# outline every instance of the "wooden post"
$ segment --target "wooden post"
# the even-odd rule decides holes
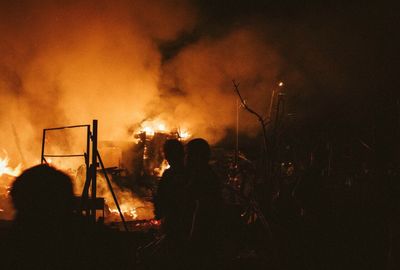
[[[45,143],[46,129],[43,129],[42,143],[41,156],[41,163],[42,165],[45,161],[44,155]]]

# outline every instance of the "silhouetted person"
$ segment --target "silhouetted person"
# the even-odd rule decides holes
[[[203,139],[199,138],[191,140],[187,145],[186,168],[189,183],[187,191],[189,198],[189,203],[193,208],[192,223],[190,235],[190,245],[192,262],[192,266],[198,269],[209,269],[215,266],[215,254],[217,242],[217,226],[222,202],[221,187],[217,176],[210,167],[209,163],[211,152],[208,142]]]
[[[164,172],[160,181],[157,193],[154,199],[156,219],[162,219],[162,229],[166,236],[165,242],[169,258],[165,258],[175,266],[178,262],[185,239],[187,239],[189,227],[185,222],[184,214],[185,204],[185,188],[187,183],[184,171],[184,148],[181,142],[175,139],[171,139],[166,141],[163,148],[165,157],[170,167]]]
[[[73,213],[73,189],[70,177],[58,170],[46,165],[38,165],[23,172],[14,182],[11,189],[11,196],[16,212],[14,223],[8,238],[2,243],[4,251],[4,259],[1,263],[3,269],[105,269],[104,261],[108,258],[102,258],[101,251],[101,246],[94,235],[94,231],[91,226],[86,226]]]

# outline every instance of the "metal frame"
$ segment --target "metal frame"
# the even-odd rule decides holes
[[[41,157],[41,161],[42,165],[44,163],[48,164],[46,157],[85,157],[85,164],[88,168],[89,166],[89,159],[86,157],[89,156],[90,146],[90,125],[75,125],[71,126],[66,126],[62,127],[50,128],[43,129],[42,144]],[[87,149],[85,153],[83,154],[63,155],[46,155],[45,152],[45,143],[46,135],[47,131],[78,128],[83,128],[81,127],[86,127],[87,129]]]
[[[86,168],[86,177],[84,187],[82,192],[80,209],[82,214],[84,209],[86,210],[86,214],[91,218],[93,222],[96,222],[96,210],[98,209],[97,202],[99,198],[97,198],[97,168],[100,166],[106,180],[114,201],[116,205],[125,229],[128,232],[128,228],[121,210],[116,196],[113,190],[111,182],[108,176],[97,147],[98,141],[98,120],[93,120],[92,130],[90,125],[76,125],[43,129],[41,160],[41,164],[45,163],[48,164],[46,157],[60,157],[64,158],[77,157],[84,157]],[[86,152],[82,154],[56,155],[46,155],[45,150],[46,134],[48,131],[78,128],[83,128],[84,126],[87,130],[87,137]],[[91,197],[89,202],[89,188],[91,184]],[[91,156],[91,164],[90,162],[90,158]],[[103,212],[104,214],[104,207]]]

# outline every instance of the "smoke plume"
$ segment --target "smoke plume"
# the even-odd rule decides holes
[[[190,2],[181,0],[170,1],[160,0],[156,1],[112,1],[13,1],[1,3],[0,84],[1,97],[0,110],[0,147],[8,151],[13,162],[25,160],[29,163],[36,163],[40,154],[41,130],[46,127],[90,123],[92,119],[99,119],[101,140],[129,140],[132,127],[145,120],[156,118],[166,122],[169,127],[189,129],[194,136],[203,136],[214,143],[222,138],[227,128],[234,126],[236,117],[236,104],[231,79],[239,80],[246,100],[262,112],[266,111],[271,89],[279,72],[280,59],[257,29],[247,26],[235,27],[216,37],[204,35],[184,46],[172,57],[164,62],[160,44],[176,40],[195,29],[198,22],[198,12]],[[249,118],[244,118],[242,125],[244,129],[253,130],[257,123]]]

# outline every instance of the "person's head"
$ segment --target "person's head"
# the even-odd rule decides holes
[[[204,165],[208,164],[210,158],[211,152],[210,147],[207,141],[201,138],[197,138],[192,140],[187,144],[187,152],[186,161],[188,166],[193,166]]]
[[[164,144],[163,151],[164,149],[164,155],[166,159],[171,167],[183,165],[184,157],[184,148],[182,144],[179,140],[175,139],[168,139]]]
[[[24,171],[21,175],[17,177],[12,186],[11,191],[11,195],[12,201],[17,212],[17,218],[26,220],[39,219],[61,219],[71,215],[73,208],[73,190],[72,183],[69,176],[58,170],[47,165],[38,165]]]

